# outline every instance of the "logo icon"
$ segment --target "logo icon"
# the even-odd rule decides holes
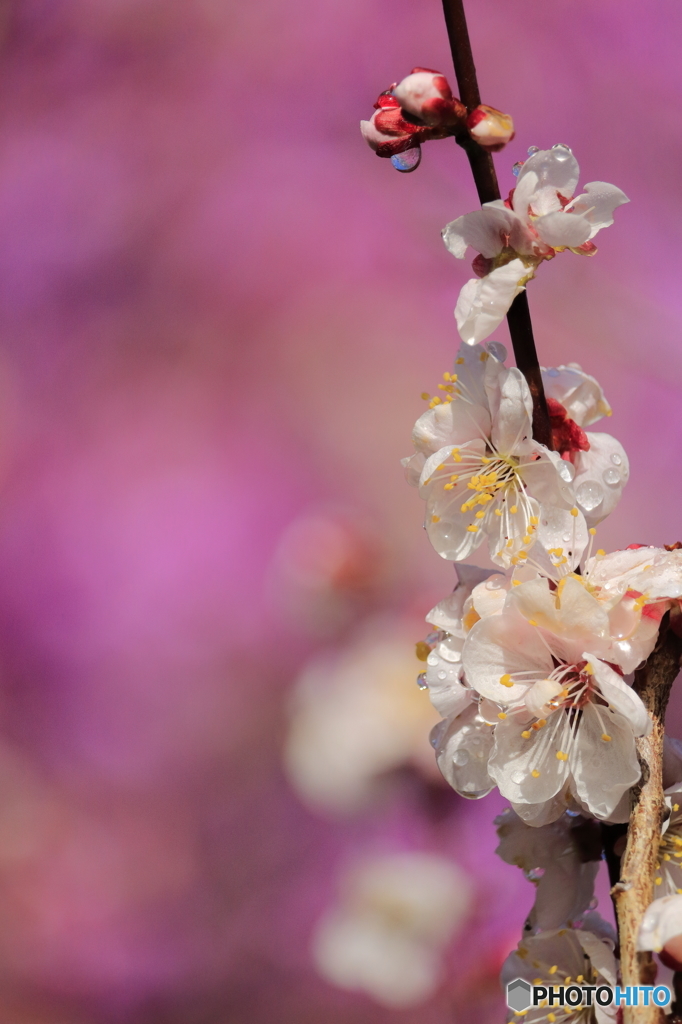
[[[531,985],[527,981],[518,978],[507,984],[507,1003],[508,1007],[516,1011],[523,1011],[530,1007],[532,1002],[531,995]]]

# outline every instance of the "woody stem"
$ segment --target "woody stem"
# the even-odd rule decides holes
[[[635,674],[634,688],[641,698],[652,720],[652,730],[649,736],[636,739],[637,751],[642,770],[641,782],[633,790],[633,804],[628,831],[627,843],[620,867],[620,878],[612,890],[618,918],[622,982],[623,986],[651,984],[655,977],[656,969],[651,953],[636,952],[636,942],[644,913],[654,897],[655,881],[664,808],[662,769],[665,713],[672,685],[679,671],[682,641],[670,628],[667,616],[662,622],[657,646],[645,664]],[[658,1024],[663,1020],[662,1011],[655,1006],[645,1007],[624,1007],[624,1024]]]
[[[552,449],[551,427],[536,349],[526,291],[524,289],[514,300],[507,314],[508,325],[517,366],[527,380],[533,403],[533,435],[536,440]],[[462,0],[443,0],[443,6],[460,99],[470,113],[481,102],[475,67]],[[501,196],[492,157],[467,135],[461,135],[456,141],[466,151],[481,204],[500,199]]]

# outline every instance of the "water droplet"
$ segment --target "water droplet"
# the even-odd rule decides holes
[[[571,535],[569,534],[565,534],[561,537],[564,543],[568,543],[571,539]]]
[[[539,152],[539,147],[535,146],[530,146],[527,151],[529,156],[531,156],[536,153]]]
[[[448,725],[447,720],[443,720],[433,727],[429,735],[429,742],[434,749],[438,748],[441,742],[442,737],[446,730]]]
[[[578,503],[585,511],[590,512],[597,508],[603,501],[604,494],[600,485],[594,481],[584,481],[578,488],[576,492],[576,499]]]
[[[614,465],[619,466],[621,465],[622,461],[622,460],[621,456],[616,453],[615,453],[611,455],[611,461]]]
[[[595,897],[593,897],[589,904],[589,909],[593,910],[596,909],[599,904],[599,900]]]
[[[427,664],[432,667],[438,665],[440,660],[437,654],[432,651],[427,658]]]
[[[523,772],[519,771],[515,771],[511,773],[511,781],[516,784],[520,784],[524,780],[525,776]]]
[[[444,681],[447,677],[447,672],[442,670],[437,673],[437,677],[440,681]]]
[[[464,749],[460,748],[455,751],[453,755],[453,761],[456,766],[461,767],[465,766],[470,760],[469,753]]]
[[[559,466],[559,474],[563,481],[570,482],[574,479],[575,473],[575,468],[572,463],[562,459]]]
[[[417,677],[416,681],[418,686],[420,690],[424,690],[428,689],[428,685],[426,681],[426,672],[421,672]]]
[[[552,148],[553,151],[555,151],[555,157],[561,161],[567,160],[572,154],[570,147],[565,144],[555,144]]]
[[[515,177],[519,177],[518,176],[523,165],[523,161],[517,161],[512,168],[512,172]]]
[[[397,154],[392,155],[390,159],[393,166],[402,173],[410,173],[416,169],[421,161],[421,149],[419,145]]]
[[[507,349],[503,344],[495,341],[487,343],[486,347],[490,354],[500,362],[505,362],[507,355]]]
[[[611,486],[617,486],[620,482],[620,475],[618,471],[614,468],[610,468],[605,470],[602,475],[605,482],[606,483]]]
[[[557,368],[553,367],[547,370],[547,375],[550,377],[554,377],[552,378],[559,376],[560,371]]]

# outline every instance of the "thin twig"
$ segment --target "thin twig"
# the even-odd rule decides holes
[[[527,379],[533,402],[533,434],[536,440],[552,449],[551,428],[533,333],[526,291],[524,290],[514,300],[507,315],[508,325],[517,366]],[[470,113],[481,102],[475,67],[462,0],[442,0],[460,99]],[[481,205],[499,199],[501,195],[491,154],[484,151],[472,138],[460,136],[457,141],[467,154]]]

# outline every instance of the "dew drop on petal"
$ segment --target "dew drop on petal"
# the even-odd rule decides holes
[[[428,689],[428,685],[426,681],[426,672],[421,672],[417,677],[416,681],[418,686],[420,690],[424,690]]]
[[[447,672],[442,670],[437,673],[437,677],[440,681],[444,681],[447,677]]]
[[[432,651],[427,658],[427,664],[431,666],[435,666],[439,664],[439,658],[437,654]]]
[[[437,749],[441,741],[443,735],[447,728],[448,724],[447,720],[443,720],[433,727],[429,735],[429,739],[431,746],[435,749]]]
[[[469,761],[469,753],[464,749],[460,748],[455,751],[453,755],[453,761],[456,766],[461,767],[465,766]]]
[[[512,168],[512,172],[515,177],[519,177],[518,176],[523,165],[523,161],[517,161]]]
[[[535,146],[530,146],[527,151],[529,156],[532,156],[534,153],[539,152],[539,147]]]
[[[571,535],[569,534],[565,534],[561,537],[564,543],[568,543],[571,539]]]
[[[507,349],[503,344],[495,341],[491,341],[486,346],[487,349],[494,358],[501,362],[505,362],[507,355]]]
[[[576,494],[576,499],[578,503],[585,511],[590,512],[597,508],[603,502],[604,493],[600,485],[594,481],[586,481],[578,487]]]
[[[622,461],[622,460],[621,456],[614,452],[611,456],[611,461],[614,465],[619,466],[621,465]]]
[[[575,475],[575,468],[572,463],[562,459],[559,465],[558,472],[562,479],[567,482],[572,482]]]
[[[515,771],[511,773],[511,781],[515,784],[519,784],[524,781],[525,776],[523,772],[519,771]]]
[[[547,375],[550,377],[555,377],[559,376],[559,372],[560,372],[557,368],[553,367],[547,370]]]
[[[611,486],[617,486],[620,482],[620,475],[618,471],[614,468],[610,468],[605,470],[602,475],[605,483]]]
[[[421,161],[421,150],[420,146],[416,146],[397,154],[392,155],[390,159],[395,169],[402,173],[408,173],[414,171],[419,165]]]
[[[561,162],[568,160],[572,154],[571,148],[564,144],[557,144],[552,147],[552,149],[555,153],[555,159]]]

